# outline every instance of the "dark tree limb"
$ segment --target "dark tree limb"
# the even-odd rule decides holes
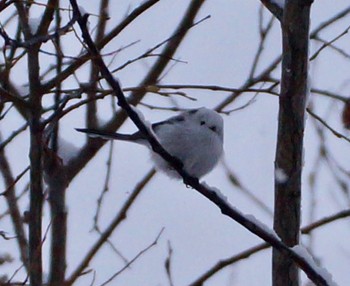
[[[308,73],[308,51],[309,37],[310,1],[298,0],[286,0],[283,17],[282,26],[283,47],[282,70],[281,89],[279,101],[278,133],[275,163],[276,176],[275,177],[275,203],[274,226],[275,231],[286,245],[291,247],[299,244],[299,238],[301,203],[301,181],[303,162],[303,146],[305,111],[308,93],[307,89]],[[288,255],[274,248],[273,253],[273,286],[299,286],[299,272],[296,264]]]
[[[48,0],[46,4],[46,7],[42,17],[41,20],[40,24],[37,31],[36,30],[36,35],[46,35],[47,33],[54,16],[55,9],[57,8],[57,3],[58,5],[59,0]]]
[[[28,61],[27,61],[30,96],[28,101],[29,109],[27,117],[30,133],[30,148],[29,152],[30,166],[30,200],[29,223],[29,248],[28,252],[29,260],[29,276],[31,284],[38,286],[42,285],[42,250],[41,252],[42,240],[42,213],[43,191],[42,180],[43,176],[42,159],[42,154],[43,150],[41,116],[42,108],[40,82],[39,45],[33,45],[27,52]],[[30,29],[29,20],[29,13],[24,3],[17,1],[14,4],[16,8],[20,25],[25,41],[29,41],[32,37],[32,33]]]
[[[97,110],[97,104],[95,100],[96,96],[96,92],[93,91],[98,88],[99,80],[99,70],[95,65],[91,65],[89,85],[90,91],[87,92],[87,96],[91,101],[87,104],[86,108],[86,124],[87,128],[94,128],[98,127]],[[103,38],[105,34],[106,24],[108,18],[108,14],[109,0],[103,0],[100,2],[99,15],[100,19],[97,26],[96,31],[95,42],[100,42]]]
[[[281,21],[283,17],[283,10],[275,1],[269,0],[260,0],[263,5],[279,20]]]
[[[29,152],[30,166],[30,200],[29,223],[29,277],[31,285],[42,286],[42,277],[43,273],[42,264],[42,221],[43,191],[43,166],[42,162],[43,158],[43,127],[41,122],[42,106],[42,92],[40,78],[40,67],[39,54],[40,44],[33,46],[27,50],[27,61],[29,85],[29,98],[28,102],[30,109],[28,116],[30,136],[30,148]],[[19,14],[20,18],[25,17],[20,22],[26,40],[30,40],[32,36],[28,22],[28,15],[26,9],[20,4],[15,4],[24,15]]]
[[[44,160],[45,180],[48,186],[50,210],[51,212],[51,230],[52,234],[51,249],[51,254],[49,284],[51,286],[62,286],[65,279],[66,261],[66,250],[67,228],[67,215],[65,203],[65,194],[68,183],[67,184],[66,176],[62,160],[58,157],[56,152],[46,147],[44,150]]]

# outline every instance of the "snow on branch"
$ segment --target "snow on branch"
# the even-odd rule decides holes
[[[328,285],[333,286],[337,286],[337,284],[333,281],[332,276],[325,268],[318,266],[313,258],[306,248],[301,245],[294,245],[296,246],[292,247],[292,250],[305,260],[314,270],[316,272],[323,276],[326,281]]]

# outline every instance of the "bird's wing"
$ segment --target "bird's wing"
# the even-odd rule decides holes
[[[184,115],[180,114],[180,115],[175,116],[168,119],[164,121],[159,122],[152,124],[152,129],[153,129],[155,133],[157,133],[157,129],[160,127],[167,125],[171,125],[175,124],[179,122],[185,121],[185,119]]]

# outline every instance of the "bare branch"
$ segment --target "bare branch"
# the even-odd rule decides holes
[[[344,135],[340,133],[334,129],[325,121],[320,117],[313,112],[310,108],[307,108],[307,111],[310,115],[316,119],[324,126],[329,130],[337,137],[345,140],[349,142],[350,142],[350,139]]]
[[[126,265],[120,270],[111,276],[110,278],[100,285],[100,286],[104,286],[108,284],[112,281],[119,275],[129,267],[137,260],[149,250],[155,246],[157,244],[164,229],[164,227],[159,233],[154,241],[148,246],[144,249],[139,252],[134,258],[130,260],[128,264]]]
[[[168,241],[168,257],[166,259],[165,263],[165,267],[166,271],[170,286],[174,286],[173,280],[172,277],[172,273],[171,269],[172,263],[172,258],[173,250],[171,246],[170,241]]]
[[[283,15],[283,9],[275,2],[277,1],[267,0],[260,0],[265,7],[280,21],[282,21]]]
[[[331,25],[347,16],[350,12],[350,6],[349,6],[336,14],[332,17],[328,19],[322,23],[317,27],[310,33],[310,37],[311,39],[313,38],[320,33],[320,32],[328,27],[332,26]]]
[[[74,283],[80,276],[101,247],[102,247],[108,238],[119,224],[124,220],[129,209],[133,203],[134,203],[138,196],[144,188],[150,181],[152,179],[156,172],[153,168],[146,175],[136,186],[134,190],[121,209],[107,228],[102,234],[98,240],[91,248],[79,265],[73,272],[67,280],[65,285],[69,286],[74,284]]]
[[[350,28],[350,26],[348,26],[342,33],[335,37],[330,41],[325,43],[310,57],[310,61],[314,60],[324,49],[330,46],[335,42],[347,34]]]

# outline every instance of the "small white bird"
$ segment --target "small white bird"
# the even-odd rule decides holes
[[[185,111],[178,115],[157,123],[152,124],[151,127],[158,140],[167,152],[181,161],[186,172],[193,177],[200,178],[212,170],[218,162],[223,152],[223,119],[218,113],[212,110],[202,107],[202,108]],[[105,139],[124,140],[144,145],[150,148],[150,144],[140,131],[130,135],[102,131],[91,129],[76,129],[77,131],[86,133],[92,137],[97,137]],[[152,151],[151,156],[157,168],[171,177],[179,178],[179,174],[163,159],[159,155]]]

